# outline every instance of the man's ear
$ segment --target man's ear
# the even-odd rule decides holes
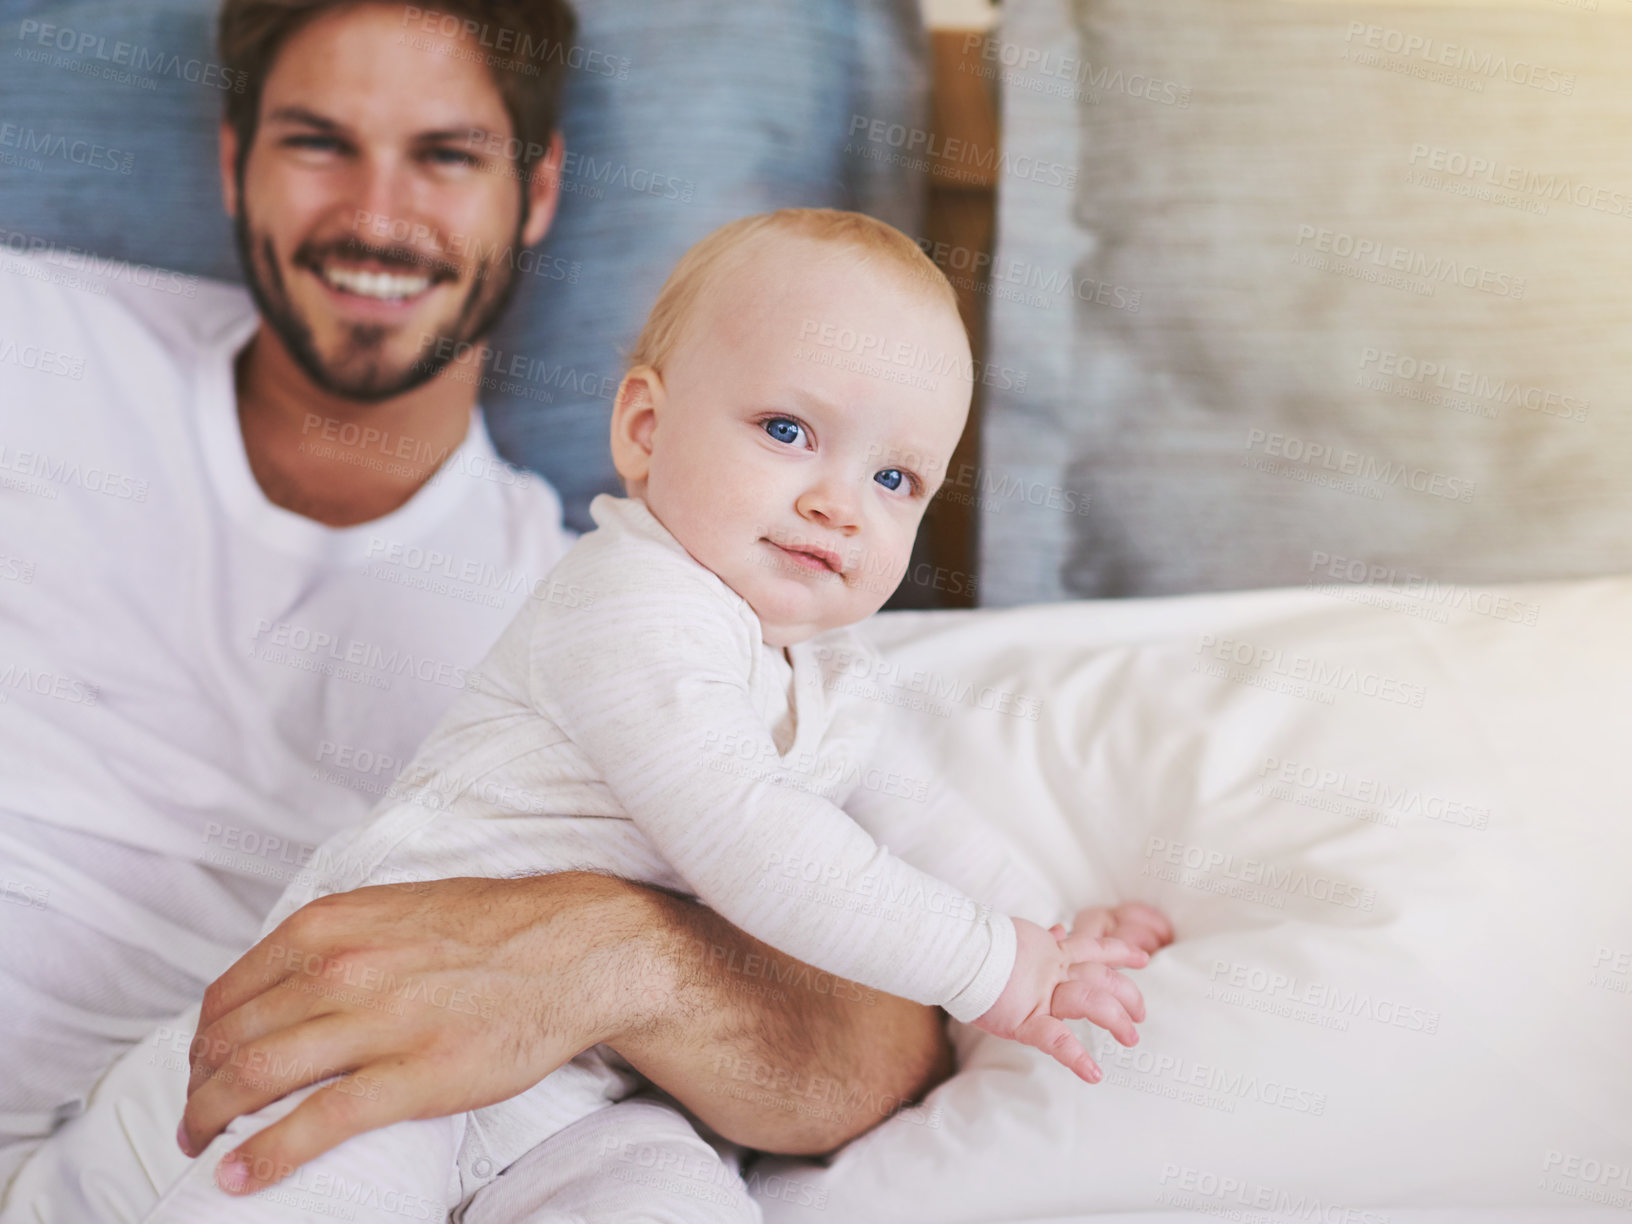
[[[543,239],[551,225],[559,202],[564,155],[564,138],[558,126],[552,136],[547,153],[534,164],[529,178],[524,185],[529,197],[528,221],[522,236],[524,246],[533,246]]]
[[[239,144],[236,130],[224,119],[219,126],[218,152],[223,204],[228,217],[236,218],[239,206],[236,178],[236,166]]]
[[[619,387],[611,418],[611,447],[615,467],[632,495],[643,494],[649,471],[657,420],[666,402],[666,389],[658,372],[650,366],[638,366],[628,372]]]

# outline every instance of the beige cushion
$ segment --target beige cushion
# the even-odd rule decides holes
[[[984,433],[983,593],[989,602],[1116,594],[1159,594],[1373,577],[1401,585],[1423,577],[1469,583],[1632,571],[1632,155],[1632,5],[1625,2],[1375,5],[1244,0],[1012,0],[991,68],[1003,70],[1004,134],[1012,172],[1002,178],[991,361],[1025,373],[1024,386],[991,390]],[[1069,166],[1073,175],[1022,175],[1024,156]]]

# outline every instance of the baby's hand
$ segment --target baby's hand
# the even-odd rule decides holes
[[[1170,919],[1153,907],[1137,900],[1111,907],[1095,906],[1078,911],[1073,920],[1072,933],[1118,938],[1153,955],[1161,948],[1173,943],[1174,933]],[[1058,924],[1050,930],[1058,939],[1066,936],[1065,928]]]
[[[1103,1073],[1075,1035],[1061,1022],[1066,1019],[1087,1019],[1110,1032],[1123,1046],[1134,1046],[1139,1039],[1133,1024],[1146,1018],[1142,996],[1132,982],[1116,972],[1114,967],[1141,968],[1149,962],[1148,952],[1116,937],[1101,937],[1087,930],[1064,935],[1062,926],[1049,931],[1023,919],[1012,918],[1019,939],[1014,970],[996,1004],[972,1023],[983,1031],[1032,1046],[1046,1052],[1090,1084],[1100,1082]]]

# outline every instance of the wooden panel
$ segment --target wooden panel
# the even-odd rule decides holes
[[[931,33],[933,103],[928,162],[931,167],[924,238],[931,254],[955,287],[978,371],[984,362],[988,282],[983,270],[989,267],[994,235],[999,128],[994,83],[982,74],[981,47],[987,32],[975,30],[936,30]],[[968,426],[954,456],[943,491],[928,510],[908,575],[889,608],[968,607],[977,603],[975,498],[979,487],[981,387],[977,378]]]

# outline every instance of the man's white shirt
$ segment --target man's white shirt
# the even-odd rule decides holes
[[[246,292],[180,276],[139,286],[117,275],[65,274],[55,263],[0,251],[0,861],[1,991],[21,992],[24,1003],[0,1010],[0,1037],[31,1026],[42,1040],[131,1040],[173,1006],[187,979],[205,983],[247,948],[271,904],[322,840],[362,821],[495,640],[571,543],[555,493],[543,481],[500,460],[477,412],[464,442],[407,505],[373,523],[333,530],[269,503],[252,476],[237,419],[233,362],[258,325]],[[422,444],[312,417],[304,442],[360,469],[399,462]],[[37,1131],[38,1090],[0,1101],[0,1136]],[[69,959],[95,977],[98,945],[108,950],[100,981],[70,982]],[[120,975],[144,958],[154,966],[143,981]]]

